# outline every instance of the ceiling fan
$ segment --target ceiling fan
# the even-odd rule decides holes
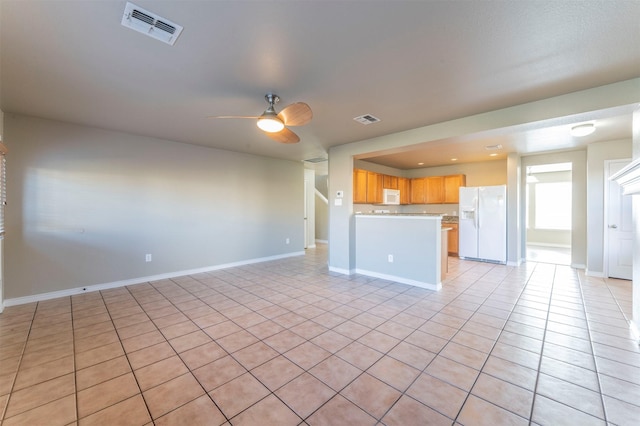
[[[262,115],[258,116],[215,116],[211,118],[244,118],[257,119],[257,126],[267,134],[271,138],[281,143],[296,143],[300,141],[299,136],[295,133],[287,128],[287,126],[300,126],[305,125],[311,121],[313,115],[310,107],[306,103],[300,102],[291,104],[284,108],[280,113],[276,113],[274,106],[280,101],[279,97],[273,93],[266,93],[265,98],[269,105]]]

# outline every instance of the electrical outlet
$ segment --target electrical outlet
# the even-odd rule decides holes
[[[389,263],[393,263],[394,261],[394,256],[391,254],[389,254],[388,257],[388,261]]]
[[[151,262],[152,260],[152,254],[146,254],[145,257],[145,261],[147,262]]]
[[[287,245],[290,244],[290,240],[291,239],[287,238],[286,237],[285,242]]]

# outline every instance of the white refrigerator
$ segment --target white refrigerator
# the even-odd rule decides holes
[[[497,186],[471,187],[460,187],[459,194],[459,257],[463,259],[467,258],[500,263],[506,263],[506,238],[507,234],[506,213],[506,184]]]

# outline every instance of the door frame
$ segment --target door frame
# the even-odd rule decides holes
[[[603,276],[608,279],[609,275],[609,229],[608,225],[609,221],[609,184],[611,175],[609,170],[611,163],[625,163],[626,166],[633,160],[630,158],[620,159],[604,160],[603,187],[604,185],[603,198],[603,253]]]

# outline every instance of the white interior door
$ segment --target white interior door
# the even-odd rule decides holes
[[[608,269],[607,276],[612,277],[632,280],[633,252],[633,232],[631,195],[623,195],[622,189],[617,182],[608,180],[608,177],[616,173],[630,162],[626,161],[614,161],[608,162],[607,185],[608,190],[607,197],[605,232],[607,240],[607,250],[605,254],[609,258],[607,263]]]

